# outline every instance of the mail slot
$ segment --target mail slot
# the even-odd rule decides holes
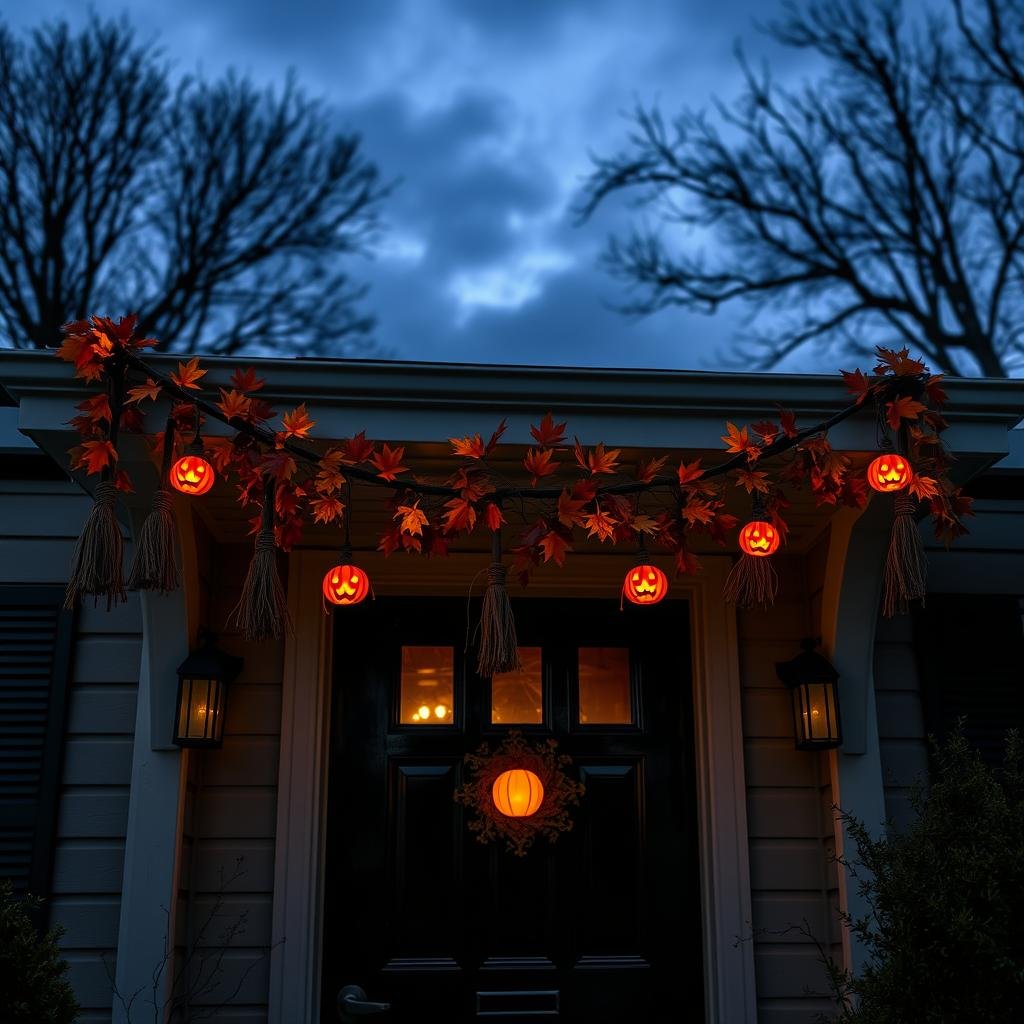
[[[516,991],[477,991],[477,1017],[510,1020],[525,1017],[559,1017],[559,990],[518,990]]]

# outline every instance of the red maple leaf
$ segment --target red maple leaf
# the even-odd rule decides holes
[[[507,522],[498,505],[492,502],[488,502],[485,508],[483,516],[483,521],[487,528],[493,532],[499,530],[502,524]]]
[[[445,506],[448,510],[444,515],[443,529],[446,534],[463,531],[472,532],[476,523],[477,513],[472,503],[465,498],[457,497],[445,502]]]
[[[652,482],[658,475],[668,461],[668,456],[664,456],[657,458],[652,458],[648,460],[642,460],[638,465],[636,476],[637,480],[646,483]]]
[[[230,382],[234,388],[243,393],[249,393],[257,391],[264,387],[264,380],[256,376],[254,369],[250,366],[244,372],[240,369],[236,369],[232,375]]]
[[[571,548],[569,541],[558,532],[551,530],[540,539],[540,546],[543,553],[543,562],[554,560],[558,566],[564,565],[565,555]]]
[[[194,357],[186,363],[179,362],[177,372],[171,371],[170,378],[181,388],[198,390],[199,386],[196,382],[208,372],[200,368],[198,357]]]
[[[524,458],[523,463],[524,468],[531,476],[532,486],[536,486],[539,479],[556,473],[559,464],[553,460],[553,453],[551,449],[530,449]]]
[[[279,436],[286,438],[304,438],[308,436],[316,421],[312,421],[309,417],[305,403],[301,403],[293,411],[284,413],[282,417],[282,424],[283,428]]]
[[[220,387],[221,400],[216,404],[228,419],[245,419],[251,404],[251,400],[237,389],[229,391]]]
[[[792,439],[797,436],[798,432],[796,425],[796,417],[794,413],[779,406],[780,427],[787,438]]]
[[[543,448],[556,446],[565,441],[566,422],[555,423],[552,413],[548,412],[543,418],[539,426],[531,425],[530,430],[531,434],[539,446]]]
[[[698,479],[702,476],[704,471],[700,466],[701,459],[697,458],[688,464],[681,460],[678,472],[678,478],[680,485],[685,485]]]
[[[584,517],[582,525],[588,532],[589,537],[597,536],[602,542],[613,539],[616,525],[619,521],[599,508],[597,511]]]
[[[591,475],[606,474],[615,474],[619,457],[622,449],[605,450],[604,442],[600,442],[593,450],[586,453],[586,459],[585,468],[589,468]],[[580,445],[578,440],[576,440],[577,459],[579,460]]]
[[[399,446],[393,449],[385,443],[380,451],[374,453],[370,460],[371,464],[378,470],[377,475],[383,479],[389,481],[395,480],[398,473],[405,471],[407,467],[401,465],[405,450],[404,446]]]
[[[127,403],[136,403],[142,400],[147,399],[155,400],[160,397],[162,386],[152,379],[147,377],[145,384],[130,388],[127,393],[126,400]]]
[[[374,443],[366,439],[364,430],[350,438],[343,441],[341,447],[344,462],[353,465],[370,460],[374,453]]]
[[[339,499],[332,497],[318,497],[310,500],[310,508],[313,513],[314,521],[318,523],[329,523],[341,518],[343,514],[345,506]]]
[[[914,420],[918,418],[919,413],[927,411],[925,405],[909,396],[901,396],[886,404],[886,415],[887,421],[893,430],[898,430],[903,419]]]
[[[113,466],[118,458],[117,450],[109,440],[87,440],[81,446],[81,453],[73,468],[85,468],[89,475],[99,473],[109,466]]]

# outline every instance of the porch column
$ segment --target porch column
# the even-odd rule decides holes
[[[891,503],[876,498],[862,514],[847,508],[832,517],[822,614],[822,642],[840,675],[839,698],[844,740],[841,749],[829,752],[833,802],[862,821],[872,834],[881,834],[886,814],[873,675],[875,633],[884,567],[892,520]],[[846,870],[839,869],[840,909],[857,919],[867,913],[867,905]],[[858,939],[846,927],[842,930],[845,965],[856,974],[864,967],[866,953]],[[854,857],[857,850],[838,817],[834,823],[836,855]]]
[[[134,999],[133,1019],[151,1018],[153,1004],[162,1007],[169,994],[173,973],[174,925],[187,758],[171,741],[174,703],[176,699],[177,667],[188,654],[190,633],[186,594],[195,590],[190,530],[181,528],[184,586],[170,595],[140,592],[143,636],[135,726],[115,977],[118,994],[113,1001],[113,1024],[125,1024],[129,1020],[128,1005]],[[131,511],[133,534],[137,537],[147,510],[135,507]],[[154,984],[154,972],[163,963],[163,972]]]

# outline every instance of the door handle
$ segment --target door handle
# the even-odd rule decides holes
[[[339,992],[337,998],[337,1006],[339,1018],[343,1024],[354,1024],[359,1018],[386,1013],[391,1009],[390,1003],[369,1001],[364,990],[359,985],[346,985]]]

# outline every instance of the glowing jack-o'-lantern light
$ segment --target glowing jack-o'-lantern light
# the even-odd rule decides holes
[[[625,576],[622,589],[625,596],[631,603],[642,605],[658,603],[665,597],[668,589],[668,581],[664,572],[656,566],[648,564],[640,564],[629,570]]]
[[[778,530],[768,521],[756,519],[747,523],[741,530],[739,536],[739,546],[741,551],[746,554],[757,557],[764,557],[772,555],[778,549],[780,542],[780,536]]]
[[[190,446],[189,451],[173,463],[169,474],[170,482],[173,488],[184,494],[195,496],[206,494],[213,486],[215,479],[214,469],[204,456],[201,446]]]
[[[331,603],[338,606],[354,605],[363,601],[370,592],[370,582],[368,574],[360,567],[350,564],[340,564],[330,568],[323,578],[322,590],[324,598]]]
[[[507,817],[529,817],[536,813],[544,800],[544,789],[541,780],[534,772],[524,769],[512,769],[503,772],[497,777],[492,787],[492,799],[498,811]]]
[[[909,460],[896,452],[887,452],[875,458],[870,464],[867,473],[867,481],[874,490],[884,493],[897,491],[905,488],[911,483],[913,472]]]

